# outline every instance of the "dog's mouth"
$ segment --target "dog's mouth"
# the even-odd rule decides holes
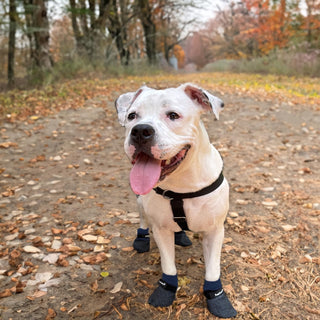
[[[156,184],[177,169],[178,167],[185,158],[191,146],[187,145],[182,149],[173,157],[165,160],[156,159],[142,152],[141,152],[134,158],[132,162],[133,166],[130,173],[130,184],[132,189],[136,194],[141,195],[149,193]]]
[[[185,158],[187,154],[189,149],[190,149],[190,145],[186,145],[181,151],[180,149],[180,152],[170,159],[161,161],[161,172],[160,181],[164,179],[164,178],[175,170]]]

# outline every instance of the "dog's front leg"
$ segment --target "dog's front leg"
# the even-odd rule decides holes
[[[156,307],[160,306],[162,307],[169,306],[173,303],[178,285],[177,272],[175,264],[174,232],[166,229],[162,229],[155,227],[153,229],[154,238],[158,247],[160,252],[161,262],[162,271],[163,271],[162,277],[159,281],[159,285],[152,294],[149,299],[150,304]]]
[[[223,225],[221,226],[217,226],[213,231],[207,232],[203,234],[203,250],[205,262],[206,267],[205,280],[210,281],[215,281],[219,280],[220,276],[220,258],[221,252],[224,236],[224,229]]]
[[[205,295],[207,299],[207,306],[210,312],[216,316],[223,318],[228,318],[235,317],[237,313],[223,290],[222,285],[220,279],[220,258],[224,235],[224,229],[223,224],[215,227],[215,229],[209,232],[204,233],[203,238],[203,247],[206,269],[205,277],[205,281],[203,289]]]

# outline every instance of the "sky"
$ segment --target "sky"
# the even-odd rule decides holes
[[[203,26],[209,20],[214,17],[218,10],[218,8],[222,9],[228,7],[228,0],[198,0],[198,3],[202,4],[202,9],[196,9],[186,12],[186,16],[191,18],[196,16],[200,21]],[[69,3],[69,0],[48,0],[48,7],[51,17],[58,18],[67,13],[66,9]],[[306,12],[306,7],[305,0],[302,0],[300,4],[301,11],[304,15]]]
[[[200,18],[199,20],[203,22],[204,23],[214,16],[217,11],[218,6],[222,9],[225,5],[225,1],[223,0],[198,0],[199,3],[203,2],[203,6],[202,9],[197,9],[191,10],[185,14],[192,16],[194,16]],[[48,3],[48,9],[51,17],[58,18],[60,17],[66,13],[66,8],[69,4],[69,0],[49,0]]]

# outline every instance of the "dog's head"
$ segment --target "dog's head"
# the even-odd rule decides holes
[[[177,88],[170,88],[162,90],[156,90],[144,86],[135,92],[131,92],[121,95],[116,101],[116,107],[120,124],[126,127],[125,151],[133,165],[130,176],[131,187],[136,194],[147,194],[160,181],[177,169],[197,142],[201,113],[212,111],[217,119],[224,105],[222,101],[199,87],[189,84],[184,84]]]

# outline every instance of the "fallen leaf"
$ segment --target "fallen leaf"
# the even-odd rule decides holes
[[[126,304],[124,303],[122,304],[121,304],[120,308],[124,311],[129,311],[130,310]]]
[[[132,223],[128,220],[123,219],[119,220],[116,222],[115,221],[115,225],[118,225],[121,224],[119,225],[124,224],[130,224]]]
[[[102,245],[97,245],[95,246],[93,251],[96,252],[101,252],[105,250],[105,247]]]
[[[123,284],[123,282],[121,281],[119,282],[118,282],[110,292],[111,293],[113,294],[118,292],[120,291]]]
[[[262,226],[255,226],[255,227],[257,230],[258,231],[262,233],[269,233],[270,232],[270,228],[269,228]]]
[[[74,245],[70,244],[71,245],[67,245],[67,249],[72,252],[77,252],[83,250],[78,246]]]
[[[312,263],[313,261],[312,257],[311,256],[307,254],[307,255],[304,256],[299,259],[299,263],[305,264],[308,263]]]
[[[60,283],[60,279],[54,278],[55,279],[51,279],[42,284],[40,284],[38,288],[45,291],[47,288],[52,287],[58,287]]]
[[[45,155],[39,155],[34,158],[28,161],[31,163],[41,162],[46,160],[46,159]]]
[[[155,287],[153,285],[149,284],[146,280],[140,279],[138,279],[138,282],[150,289],[152,289]]]
[[[12,295],[12,293],[10,289],[5,289],[4,291],[0,292],[0,298],[3,298],[8,297]]]
[[[57,260],[57,265],[64,267],[65,267],[69,266],[69,262],[66,259],[67,255],[62,255],[62,253],[59,257],[58,262]]]
[[[109,276],[109,272],[105,271],[101,272],[100,275],[104,278]]]
[[[283,225],[281,226],[284,231],[291,231],[296,230],[297,227],[292,225]]]
[[[277,245],[274,251],[272,252],[271,257],[274,259],[278,257],[280,257],[284,254],[287,253],[287,249],[283,248],[281,245]]]
[[[124,247],[126,248],[122,248],[122,251],[126,252],[130,252],[134,250],[134,248],[132,247]]]
[[[18,145],[17,143],[11,142],[5,142],[0,144],[0,148],[4,148],[6,149],[12,147],[17,147]]]
[[[107,255],[103,252],[100,253],[96,255],[89,255],[82,257],[81,257],[84,262],[90,264],[98,264],[106,260],[107,259]]]
[[[250,288],[244,285],[241,285],[241,290],[245,293],[249,291],[250,289]]]
[[[98,236],[97,240],[97,244],[108,244],[112,241],[101,236]]]
[[[48,311],[47,315],[45,319],[45,320],[49,320],[54,319],[57,315],[55,311],[53,309],[49,308]]]
[[[59,255],[60,254],[53,253],[51,254],[50,254],[44,257],[43,260],[44,262],[48,262],[50,264],[54,264],[58,261]]]
[[[232,218],[236,218],[240,215],[236,212],[229,212],[229,216]]]
[[[22,293],[23,292],[25,287],[26,287],[26,282],[23,282],[19,281],[16,286],[15,291],[17,294],[20,293]]]
[[[24,252],[31,253],[38,253],[42,251],[38,248],[33,246],[28,245],[24,247],[23,248]]]
[[[90,285],[90,289],[94,292],[95,292],[98,290],[99,284],[98,286],[98,281],[96,280]]]
[[[278,205],[278,203],[274,201],[262,201],[262,205],[269,207],[279,206]]]
[[[63,233],[63,230],[62,229],[52,228],[51,229],[52,233],[56,235]]]
[[[237,198],[236,203],[242,205],[246,205],[251,201],[242,199],[238,199]]]
[[[37,291],[31,296],[27,296],[27,299],[32,300],[36,300],[34,299],[40,298],[46,295],[48,293],[45,291],[39,291],[41,290]]]
[[[98,238],[97,236],[89,234],[85,235],[84,236],[83,234],[82,239],[89,242],[96,242]]]
[[[183,287],[186,286],[191,283],[191,279],[185,276],[181,277],[179,277],[179,286]]]
[[[94,231],[90,228],[91,229],[88,228],[86,229],[81,230],[78,232],[78,236],[81,238],[86,234],[93,232]]]

